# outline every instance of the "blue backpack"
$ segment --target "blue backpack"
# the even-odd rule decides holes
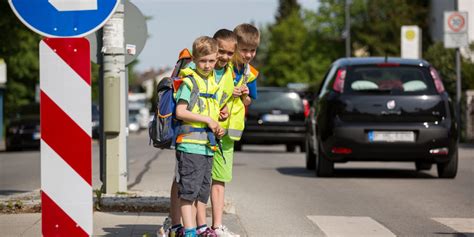
[[[176,119],[175,114],[176,102],[173,94],[178,90],[183,80],[178,77],[179,71],[187,66],[192,60],[191,55],[187,49],[184,49],[180,54],[180,56],[171,76],[163,78],[156,87],[157,98],[154,105],[153,117],[149,124],[149,131],[150,145],[152,142],[154,147],[164,149],[174,149],[174,147],[180,121]],[[193,90],[191,93],[191,99],[192,103],[188,104],[188,109],[193,108],[199,94],[199,89],[194,78],[190,77],[193,84]]]
[[[152,119],[149,124],[149,129],[150,145],[152,142],[154,147],[164,149],[174,149],[176,144],[176,139],[179,134],[193,132],[207,132],[211,147],[212,146],[217,146],[221,153],[225,164],[226,161],[223,155],[222,147],[219,139],[217,139],[209,128],[182,128],[180,120],[176,119],[175,113],[176,105],[176,101],[173,94],[178,90],[184,79],[178,77],[179,71],[187,66],[192,60],[191,55],[187,49],[181,50],[181,52],[172,74],[171,77],[164,77],[159,83],[156,90],[157,96],[156,102],[154,106],[154,111]],[[188,76],[193,85],[193,86],[187,108],[190,112],[199,101],[199,96],[209,96],[200,93],[196,80],[192,76]]]

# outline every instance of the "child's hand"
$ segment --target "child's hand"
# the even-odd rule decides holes
[[[217,131],[220,127],[218,123],[212,119],[209,118],[209,120],[207,124],[208,124],[209,129],[211,129],[211,130],[215,135],[217,132]]]
[[[241,87],[241,91],[242,95],[249,95],[249,89],[246,85],[242,85]]]
[[[215,134],[218,139],[221,139],[225,134],[225,130],[223,128],[219,126],[219,128],[217,132]]]
[[[223,121],[227,119],[229,115],[228,111],[228,107],[225,105],[220,112],[219,117],[219,121]]]
[[[241,96],[242,94],[241,88],[239,87],[234,87],[233,94],[234,97],[237,98]]]

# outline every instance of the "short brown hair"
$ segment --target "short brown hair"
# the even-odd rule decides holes
[[[217,53],[218,49],[218,44],[216,40],[207,36],[201,36],[196,39],[193,43],[193,56],[194,58],[198,58],[215,53]]]
[[[241,44],[251,46],[256,48],[259,46],[260,40],[260,34],[257,28],[253,25],[244,23],[237,26],[233,31],[237,36],[238,44]]]
[[[234,32],[227,29],[220,29],[214,34],[213,38],[217,40],[230,40],[236,43],[237,43],[237,36]]]

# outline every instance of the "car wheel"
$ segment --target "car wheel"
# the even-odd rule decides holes
[[[296,145],[292,144],[287,144],[286,147],[286,151],[289,152],[295,152],[296,148]]]
[[[306,147],[308,147],[306,142],[304,142],[299,145],[300,147],[300,152],[307,152],[305,151],[309,148]]]
[[[457,174],[458,164],[458,152],[456,147],[455,153],[451,156],[449,161],[444,163],[438,163],[437,165],[438,177],[441,178],[455,178]]]
[[[234,151],[242,151],[242,146],[241,142],[237,141],[234,143]]]
[[[415,163],[416,170],[419,171],[426,170],[430,170],[432,167],[432,163],[417,161]]]
[[[5,141],[5,150],[8,151],[14,151],[15,149],[16,148],[12,146],[10,140],[7,138]]]
[[[316,165],[316,156],[313,150],[309,144],[309,143],[306,139],[306,149],[305,153],[306,161],[306,169],[309,170],[314,170]]]
[[[329,177],[333,175],[334,169],[334,162],[328,160],[324,155],[320,146],[319,146],[318,150],[318,154],[316,160],[315,172],[316,176],[321,177]]]

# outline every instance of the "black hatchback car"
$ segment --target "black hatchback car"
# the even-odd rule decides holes
[[[293,152],[298,145],[303,152],[305,149],[305,137],[306,133],[305,118],[309,113],[309,105],[307,101],[301,98],[298,92],[287,88],[267,87],[259,87],[258,92],[258,99],[253,101],[248,108],[246,114],[246,118],[245,129],[241,141],[235,144],[235,150],[241,150],[241,144],[285,144],[287,151]]]
[[[39,104],[35,103],[27,105],[21,107],[15,112],[6,128],[6,139],[5,143],[6,147],[6,150],[20,150],[24,148],[30,148],[38,149],[40,145],[40,115]]]
[[[438,72],[427,62],[423,60],[392,58],[342,58],[332,64],[313,103],[307,122],[307,132],[306,141],[308,148],[306,152],[306,168],[315,170],[317,176],[332,176],[335,162],[360,161],[399,161],[414,162],[417,170],[430,170],[433,163],[437,165],[438,177],[443,178],[453,178],[457,175],[458,153],[458,126],[452,102],[444,87]]]

